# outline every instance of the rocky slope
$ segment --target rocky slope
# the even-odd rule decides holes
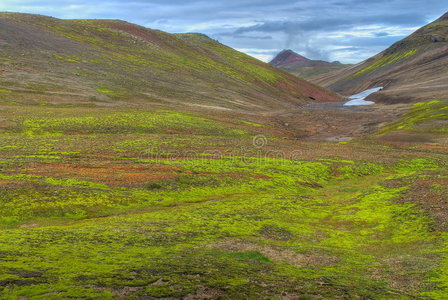
[[[343,95],[350,95],[369,88],[380,86],[386,87],[383,91],[373,94],[369,99],[388,103],[407,102],[413,102],[419,100],[429,100],[445,98],[448,93],[448,48],[448,12],[435,21],[421,28],[406,38],[394,44],[384,51],[357,65],[342,70],[317,77],[313,81]]]
[[[323,74],[334,71],[339,70],[348,66],[337,62],[329,62],[318,60],[311,60],[305,57],[298,54],[291,50],[282,50],[269,64],[280,68],[295,75],[306,78]]]
[[[26,102],[40,101],[47,102],[64,101],[68,102],[105,103],[121,100],[142,99],[156,103],[177,103],[193,105],[204,105],[251,110],[281,108],[303,104],[311,98],[326,101],[338,100],[333,94],[223,45],[205,36],[196,34],[171,34],[116,20],[61,20],[44,16],[12,13],[0,13],[0,84],[2,100],[10,101],[17,99]]]

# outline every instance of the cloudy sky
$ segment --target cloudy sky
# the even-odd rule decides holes
[[[357,63],[377,53],[448,11],[448,3],[444,0],[264,0],[227,0],[221,1],[203,0],[73,0],[0,0],[0,11],[9,11],[35,13],[62,18],[97,18],[120,19],[148,27],[173,33],[178,32],[198,32],[207,34],[225,44],[265,61],[281,50],[287,48],[313,59],[336,60],[346,63]]]

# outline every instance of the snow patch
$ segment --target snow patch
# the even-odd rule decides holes
[[[351,100],[343,104],[345,106],[351,106],[366,105],[370,105],[375,103],[371,101],[365,101],[365,98],[369,96],[369,95],[379,91],[383,89],[383,87],[375,87],[377,88],[372,88],[359,93],[351,96],[348,98]]]

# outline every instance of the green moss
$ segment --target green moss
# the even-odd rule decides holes
[[[103,94],[110,95],[115,95],[116,93],[115,91],[105,88],[98,88],[95,90]]]
[[[230,128],[213,121],[201,117],[169,111],[143,112],[128,111],[123,113],[107,114],[100,116],[87,116],[79,117],[75,116],[58,118],[59,117],[47,118],[31,118],[23,121],[24,133],[30,135],[59,135],[63,133],[103,133],[107,134],[128,133],[160,133],[181,132],[189,131],[198,134],[208,135],[209,134],[229,136],[243,136],[246,134],[244,130]]]
[[[87,188],[104,190],[108,190],[109,188],[107,185],[84,181],[71,178],[69,179],[48,178],[47,177],[44,181],[44,182],[51,185],[63,186],[68,187],[74,187]]]
[[[328,155],[321,158],[297,159],[268,158],[256,151],[254,156],[224,152],[242,145],[252,146],[252,137],[240,129],[194,114],[109,108],[33,107],[1,112],[18,124],[17,128],[0,132],[0,201],[0,298],[59,299],[99,299],[167,297],[179,298],[207,293],[229,299],[267,299],[286,293],[290,296],[331,299],[395,299],[427,296],[443,299],[447,284],[445,262],[446,244],[444,235],[434,223],[430,214],[412,200],[418,196],[433,195],[436,200],[445,197],[446,160],[443,154],[428,158],[428,152],[401,151],[356,144],[363,151],[380,151],[385,155],[362,160],[355,157],[370,157],[357,152],[338,157]],[[172,157],[152,154],[168,153],[195,149],[195,154]],[[224,154],[206,155],[205,149],[223,149]],[[274,141],[282,147],[290,147],[292,142],[278,139]],[[340,147],[341,151],[358,149],[335,144],[320,147]],[[59,134],[24,135],[28,131]],[[305,143],[295,144],[312,149],[316,145]],[[446,106],[443,101],[426,106],[432,109],[434,105]]]
[[[420,102],[413,104],[413,107],[416,108],[424,108],[424,107],[426,108],[431,107],[435,104],[437,104],[441,102],[441,100],[435,100],[431,101],[425,102]]]
[[[13,263],[16,269],[31,265],[50,279],[31,290],[26,286],[15,286],[8,290],[11,295],[43,295],[57,290],[62,297],[115,297],[111,294],[103,294],[104,288],[117,289],[134,284],[142,288],[135,291],[135,296],[170,297],[181,297],[194,292],[200,286],[218,289],[230,297],[259,297],[298,285],[304,287],[311,296],[317,293],[326,297],[349,295],[364,297],[388,295],[388,288],[381,282],[367,277],[381,255],[373,253],[390,246],[404,248],[406,243],[431,240],[427,218],[408,204],[398,204],[391,201],[405,191],[405,188],[388,189],[374,184],[365,190],[365,174],[377,174],[384,168],[361,167],[353,179],[338,179],[337,187],[347,186],[342,192],[332,188],[330,171],[327,163],[270,160],[258,161],[254,159],[246,162],[236,160],[164,162],[166,164],[181,163],[186,170],[195,171],[233,172],[238,171],[267,174],[272,178],[253,180],[245,187],[239,181],[225,183],[226,189],[219,189],[210,180],[186,181],[185,192],[179,191],[175,194],[171,206],[161,209],[162,202],[153,201],[154,208],[123,216],[87,220],[75,225],[62,227],[45,227],[27,231],[26,239],[21,236],[25,229],[0,231],[3,252],[11,254],[12,261],[0,261],[0,268]],[[279,250],[298,260],[313,252],[320,248],[320,255],[338,258],[325,267],[286,267]],[[141,199],[165,199],[171,196],[168,191],[156,194],[143,192]],[[75,219],[89,217],[85,212],[74,210],[65,216]],[[297,182],[317,182],[324,187],[305,188]],[[342,169],[342,178],[352,178],[353,169]],[[416,170],[431,167],[426,163],[413,161]],[[195,197],[203,198],[200,203],[184,205]],[[23,197],[11,196],[15,200],[14,207],[24,201]],[[65,204],[73,203],[66,194],[61,194]],[[85,206],[89,202],[78,193],[77,198]],[[101,292],[81,286],[102,286]],[[347,188],[357,185],[363,189],[363,193]],[[322,289],[322,277],[329,283],[328,288]],[[45,199],[44,195],[33,195],[28,199]],[[209,193],[199,193],[208,189],[208,184],[214,188]],[[35,259],[31,262],[26,259],[31,253]],[[53,198],[46,203],[54,203],[57,198]],[[254,250],[242,250],[247,245]],[[265,290],[268,285],[275,290]],[[18,248],[17,240],[23,240]],[[226,247],[237,249],[230,252]],[[344,286],[342,290],[333,286]],[[51,211],[50,206],[44,211]]]
[[[177,291],[170,286],[150,286],[146,288],[145,291],[148,295],[153,297],[160,298],[171,296],[176,296],[177,292]]]
[[[218,252],[218,251],[213,253],[213,255],[215,255],[219,257],[225,257],[237,259],[245,261],[254,261],[263,263],[267,263],[271,261],[270,259],[259,252],[257,251],[252,251],[232,252]]]
[[[239,170],[244,172],[269,174],[271,178],[254,180],[246,187],[238,181],[225,183],[224,188],[218,188],[211,180],[187,181],[183,192],[179,181],[179,189],[168,207],[155,199],[168,199],[171,192],[145,192],[134,196],[147,202],[137,213],[105,218],[85,220],[81,223],[69,226],[0,231],[2,249],[11,255],[12,261],[0,261],[0,268],[12,264],[17,268],[31,266],[52,280],[36,285],[35,289],[18,285],[8,290],[11,295],[41,295],[57,291],[64,297],[116,297],[103,292],[105,288],[117,290],[131,285],[139,287],[133,296],[181,297],[194,292],[200,285],[218,289],[230,297],[263,297],[274,291],[265,289],[270,285],[275,291],[294,286],[298,284],[313,296],[317,293],[326,297],[349,295],[364,297],[389,296],[389,287],[368,276],[379,263],[383,264],[382,254],[400,261],[403,251],[411,244],[423,251],[431,242],[430,222],[424,213],[407,203],[399,204],[391,201],[406,192],[406,187],[389,189],[375,184],[382,179],[384,166],[377,168],[365,164],[356,171],[357,162],[353,162],[352,169],[340,169],[341,175],[333,186],[328,163],[279,161],[270,159],[263,161],[223,161],[209,160],[205,164],[192,161],[174,162],[182,164],[186,170],[225,172]],[[84,195],[76,192],[77,207],[64,215],[75,220],[90,218],[84,209],[90,200],[98,203],[99,192]],[[30,194],[29,199],[40,199],[47,203],[60,203],[57,199],[64,199],[65,208],[75,203],[66,191],[50,199],[50,194]],[[410,163],[404,162],[395,170],[400,173],[402,169],[425,170],[435,166],[421,160]],[[312,258],[316,250],[321,257],[334,262],[325,263],[325,267],[306,265],[306,257]],[[22,203],[27,203],[26,207],[35,207],[17,194],[5,199],[17,199],[6,211],[10,213]],[[321,187],[305,188],[297,182],[319,182]],[[103,290],[86,289],[81,286],[102,286]],[[323,278],[329,283],[328,288],[322,289]],[[15,280],[12,273],[7,271],[8,280]],[[297,267],[291,264],[295,260],[304,265]],[[122,197],[115,193],[109,200]],[[196,197],[202,198],[201,202],[191,201]],[[51,205],[41,212],[51,212]],[[18,248],[17,240],[23,240]],[[342,290],[333,286],[344,286]],[[210,193],[204,193],[211,186]],[[28,215],[22,211],[19,216]],[[148,201],[152,196],[156,201]],[[32,254],[32,262],[27,259]]]
[[[339,167],[336,171],[341,172],[344,174],[341,178],[352,178],[360,176],[375,175],[381,174],[384,170],[384,166],[377,164],[366,162],[364,163],[350,164],[343,166]]]
[[[413,49],[405,52],[400,52],[392,54],[385,54],[384,56],[377,60],[375,62],[351,75],[351,77],[356,77],[368,72],[372,72],[398,61],[409,57],[417,53],[417,49]]]
[[[447,100],[432,100],[434,101],[422,102],[414,104],[409,112],[404,115],[401,119],[386,126],[377,133],[382,134],[392,131],[397,130],[403,130],[418,131],[417,127],[421,124],[425,122],[437,120],[448,120],[448,111]],[[433,125],[431,131],[436,132],[442,132],[447,128],[443,127],[437,127],[444,125],[439,125],[435,124],[437,125]],[[424,131],[426,132],[429,130],[425,128]]]
[[[58,55],[54,55],[55,58],[62,61],[72,63],[79,63],[81,62],[73,58],[65,57]]]
[[[448,248],[448,234],[445,232],[441,234],[442,241],[443,239],[444,245],[442,255],[443,255],[441,263],[439,269],[433,273],[429,281],[437,285],[430,291],[423,292],[421,296],[427,297],[431,299],[441,300],[445,299],[448,292],[448,256],[446,251]]]
[[[264,127],[265,125],[252,122],[246,121],[241,121],[241,123],[257,127]]]

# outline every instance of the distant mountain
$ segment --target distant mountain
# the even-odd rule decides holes
[[[311,60],[298,54],[291,50],[283,50],[268,64],[270,64],[277,67],[298,66],[302,66],[309,65],[311,61]]]
[[[291,50],[282,50],[269,64],[299,76],[306,78],[330,72],[344,68],[349,65],[344,65],[339,62],[329,62],[318,60],[311,60],[303,56],[298,54]]]
[[[406,38],[397,42],[384,51],[355,66],[332,73],[322,75],[314,79],[314,82],[344,95],[350,95],[366,89],[381,86],[385,87],[382,91],[376,93],[369,97],[370,100],[387,102],[391,103],[398,102],[411,102],[421,100],[446,99],[448,94],[448,12],[435,21],[421,28]]]
[[[9,13],[0,13],[0,92],[0,99],[7,101],[20,101],[24,103],[59,102],[63,101],[68,104],[75,102],[90,104],[115,105],[121,101],[145,101],[161,104],[175,103],[202,106],[206,105],[225,108],[254,109],[266,110],[283,108],[304,103],[313,98],[319,101],[333,101],[339,99],[334,94],[217,42],[202,34],[170,34],[117,20],[62,20],[38,15]]]

